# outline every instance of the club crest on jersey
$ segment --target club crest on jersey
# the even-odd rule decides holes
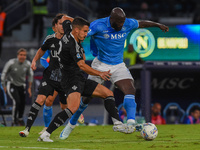
[[[104,35],[105,39],[108,39],[110,37],[109,34],[104,34],[103,37]]]
[[[79,60],[81,57],[79,53],[76,54],[78,55],[76,55]]]

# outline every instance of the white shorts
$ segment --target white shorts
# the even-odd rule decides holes
[[[120,80],[127,79],[132,79],[133,81],[133,78],[130,72],[126,66],[124,62],[116,65],[109,65],[102,62],[97,59],[97,56],[93,61],[91,65],[92,68],[97,70],[100,71],[106,71],[110,70],[111,75],[112,73],[110,80],[113,84],[118,81]],[[104,80],[99,76],[97,76],[89,75],[88,78],[89,79],[93,80],[99,83],[99,84],[103,84]]]

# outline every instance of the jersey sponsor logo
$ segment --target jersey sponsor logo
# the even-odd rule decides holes
[[[108,31],[109,30],[105,30],[104,32],[103,30],[103,33],[107,33]]]
[[[149,30],[145,29],[139,29],[137,30],[131,35],[130,40],[130,44],[133,44],[133,46],[136,52],[139,53],[140,57],[143,58],[147,57],[147,56],[151,55],[154,50],[155,46],[155,39],[153,35]]]
[[[52,43],[51,48],[55,48],[55,45],[53,44]]]
[[[121,33],[123,34],[119,33],[117,34],[111,34],[111,39],[120,39],[125,37],[126,35],[126,33]]]
[[[78,88],[75,84],[72,88],[74,90],[76,90]]]
[[[46,86],[48,84],[45,82],[46,81],[42,82],[42,86]]]
[[[17,71],[19,69],[15,68],[14,67],[14,71]]]
[[[58,52],[54,50],[55,51],[51,51],[51,56],[54,57],[58,57]]]

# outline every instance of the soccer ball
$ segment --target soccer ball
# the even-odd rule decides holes
[[[158,133],[157,127],[153,124],[151,123],[144,123],[143,125],[143,129],[141,131],[141,136],[146,140],[153,140],[157,137]]]

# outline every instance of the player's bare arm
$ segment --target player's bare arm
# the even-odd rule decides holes
[[[83,54],[83,55],[83,59],[85,62],[86,58],[85,54]]]
[[[61,22],[64,22],[66,20],[70,20],[72,22],[74,19],[72,17],[64,15],[61,19]]]
[[[152,27],[159,27],[162,31],[167,32],[169,31],[169,27],[162,24],[151,21],[145,20],[141,20],[137,21],[139,22],[139,28]]]
[[[32,61],[31,67],[33,71],[36,70],[36,61],[42,57],[44,55],[45,51],[43,51],[40,47],[37,52]]]
[[[77,64],[81,70],[82,70],[88,74],[92,75],[99,76],[104,80],[106,81],[107,79],[108,81],[111,79],[109,79],[112,74],[111,75],[110,70],[105,72],[101,72],[96,70],[92,68],[88,65],[86,64],[84,60],[81,60],[77,62]]]
[[[28,93],[29,93],[29,97],[33,96],[32,95],[31,89],[32,85],[32,82],[29,82]]]

